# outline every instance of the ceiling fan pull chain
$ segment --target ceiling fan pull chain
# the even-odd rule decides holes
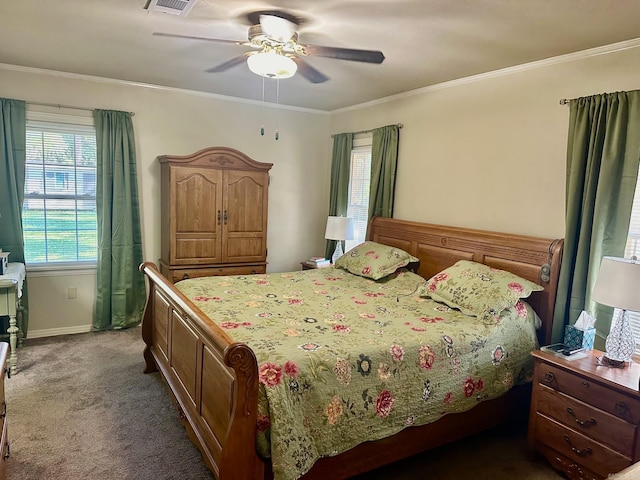
[[[275,114],[276,118],[275,138],[276,142],[279,138],[279,108],[278,110],[279,102],[279,79],[276,79],[276,110]]]
[[[265,132],[264,127],[264,93],[265,89],[264,88],[264,83],[265,79],[266,78],[262,77],[262,108],[261,110],[262,122],[260,130],[260,133],[263,137]]]

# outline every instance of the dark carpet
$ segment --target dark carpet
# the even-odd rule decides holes
[[[11,452],[8,467],[8,480],[90,479],[109,480],[209,480],[214,477],[206,468],[199,451],[189,440],[170,401],[168,392],[159,374],[144,375],[143,346],[139,327],[129,330],[71,335],[27,340],[18,351],[18,373],[6,381],[7,415]],[[562,478],[543,461],[531,463],[526,459],[525,440],[525,424],[506,429],[496,429],[358,477],[362,480],[403,479],[466,480],[503,479],[554,480]]]

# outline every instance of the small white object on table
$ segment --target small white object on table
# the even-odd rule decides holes
[[[9,327],[7,331],[10,337],[10,353],[9,362],[11,375],[17,373],[17,355],[16,351],[17,345],[17,336],[18,330],[16,316],[19,300],[22,295],[22,288],[26,273],[25,264],[14,262],[8,264],[7,270],[4,275],[0,275],[0,316],[9,315]]]

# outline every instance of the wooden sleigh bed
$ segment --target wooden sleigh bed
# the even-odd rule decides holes
[[[265,479],[273,477],[270,461],[262,458],[256,451],[257,415],[259,383],[258,364],[254,352],[245,344],[237,343],[162,275],[153,263],[144,263],[140,268],[149,281],[148,298],[142,325],[146,373],[159,371],[168,385],[183,423],[192,441],[199,447],[207,464],[218,479]],[[420,260],[417,273],[426,280],[462,259],[469,260],[511,272],[545,288],[526,299],[543,322],[537,334],[540,344],[549,343],[563,244],[563,240],[557,240],[427,224],[377,217],[369,223],[368,240],[404,250]],[[319,459],[302,478],[347,478],[527,415],[530,390],[526,384],[515,386],[501,397],[481,402],[466,412],[444,415],[435,422],[420,426],[410,426],[387,438],[362,443],[338,455]]]

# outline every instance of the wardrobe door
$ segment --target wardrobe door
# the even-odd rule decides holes
[[[222,261],[223,184],[222,183],[222,171],[208,168],[196,168],[176,166],[172,168],[172,179],[171,184],[173,189],[171,215],[170,220],[174,234],[172,241],[174,242],[170,263],[176,265],[212,264]]]
[[[268,201],[268,173],[237,170],[226,170],[224,180],[224,195],[223,228],[224,233],[223,246],[223,261],[228,263],[266,261],[266,236]]]

